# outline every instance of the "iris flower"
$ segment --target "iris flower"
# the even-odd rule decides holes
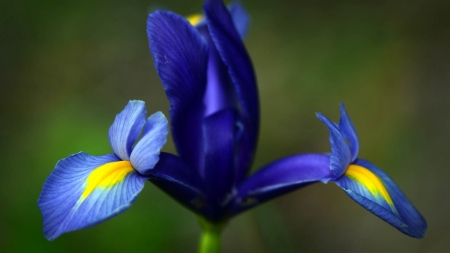
[[[87,227],[100,222],[121,212],[129,207],[142,189],[147,178],[148,170],[153,168],[159,159],[159,152],[165,143],[168,132],[167,120],[160,111],[145,119],[146,113],[144,101],[130,101],[122,112],[117,115],[109,130],[109,141],[114,153],[102,156],[94,156],[81,152],[60,160],[56,165],[54,170],[45,182],[38,204],[42,213],[44,222],[44,235],[51,241],[63,233]],[[144,131],[140,140],[133,146],[145,125]]]
[[[356,130],[342,103],[340,109],[341,116],[338,125],[318,112],[317,117],[325,124],[330,133],[331,154],[301,154],[285,158],[268,165],[258,171],[238,188],[238,195],[242,199],[248,198],[247,202],[254,203],[259,203],[306,185],[317,182],[328,183],[333,182],[347,193],[353,200],[403,233],[412,237],[420,238],[424,236],[427,226],[426,222],[422,216],[385,172],[368,161],[358,158],[359,142]]]
[[[153,61],[170,103],[171,131],[178,155],[159,152],[166,140],[167,130],[165,118],[160,112],[147,119],[141,140],[133,147],[144,124],[145,113],[143,102],[131,101],[118,116],[111,127],[109,137],[114,154],[96,157],[80,153],[61,160],[44,185],[39,202],[39,206],[44,218],[44,235],[51,240],[63,233],[94,225],[127,209],[141,190],[145,181],[149,180],[180,203],[198,215],[204,232],[199,250],[204,253],[218,245],[221,227],[233,216],[283,194],[315,182],[334,182],[343,189],[357,202],[404,233],[414,237],[422,237],[426,228],[426,222],[386,174],[367,161],[356,158],[359,147],[355,129],[342,106],[339,126],[318,114],[319,119],[330,129],[331,154],[303,154],[282,158],[265,166],[252,175],[248,175],[255,153],[259,129],[259,103],[255,76],[251,62],[242,40],[247,30],[249,18],[243,8],[237,2],[228,8],[219,0],[207,0],[204,4],[204,15],[194,15],[187,19],[172,12],[158,11],[148,16],[147,29]]]

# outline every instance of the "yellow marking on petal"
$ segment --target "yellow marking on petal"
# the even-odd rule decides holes
[[[376,175],[368,169],[361,166],[352,164],[350,165],[345,173],[345,175],[354,180],[360,183],[366,187],[373,196],[378,197],[382,197],[396,213],[396,210],[392,200],[389,194],[384,185],[377,175]]]
[[[119,161],[117,162],[111,162],[103,165],[95,169],[89,176],[86,181],[87,182],[86,187],[84,191],[81,196],[80,200],[82,201],[88,197],[96,188],[100,187],[102,188],[111,187],[123,181],[128,174],[135,171],[129,161]]]
[[[203,19],[203,15],[199,14],[193,14],[191,15],[186,18],[189,23],[193,26],[195,26],[199,24],[202,20]]]

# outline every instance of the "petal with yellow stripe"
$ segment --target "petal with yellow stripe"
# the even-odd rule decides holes
[[[134,170],[129,161],[121,161],[117,156],[113,154],[102,156],[94,156],[83,153],[79,153],[60,160],[57,164],[54,170],[45,182],[38,204],[43,216],[44,226],[44,234],[48,240],[53,240],[64,233],[88,227],[99,223],[124,211],[132,204],[144,185],[146,178],[142,176]]]
[[[426,221],[401,191],[395,183],[390,179],[386,173],[369,162],[361,159],[357,159],[354,164],[350,165],[344,175],[334,182],[340,187],[355,201],[366,209],[395,227],[402,232],[410,236],[419,238],[423,237],[427,227]]]

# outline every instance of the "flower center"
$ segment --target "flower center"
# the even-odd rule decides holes
[[[383,199],[387,203],[394,212],[396,212],[396,209],[390,196],[383,183],[378,176],[366,168],[358,165],[351,164],[345,173],[345,175],[361,184],[366,188],[379,204]]]
[[[86,199],[95,189],[100,188],[104,188],[111,187],[123,181],[128,174],[135,171],[130,162],[128,161],[119,161],[107,163],[97,168],[93,171],[91,173],[86,180],[86,187],[84,191],[81,196],[81,200]]]
[[[195,26],[199,24],[203,18],[203,15],[199,14],[193,14],[187,17],[186,18],[189,23],[193,26]]]

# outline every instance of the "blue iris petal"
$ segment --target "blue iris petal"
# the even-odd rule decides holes
[[[213,0],[207,0],[204,5],[206,20],[211,37],[218,52],[222,60],[228,68],[228,72],[234,85],[242,111],[242,123],[244,127],[244,138],[242,138],[243,143],[246,147],[245,152],[238,152],[236,159],[238,162],[236,170],[236,183],[239,183],[245,176],[250,166],[256,146],[257,138],[259,130],[259,102],[256,81],[251,61],[232,19],[230,13],[221,1]]]
[[[132,146],[136,141],[144,125],[146,115],[145,102],[136,100],[134,101],[130,101],[126,106],[123,111],[118,114],[115,119],[109,130],[109,141],[112,148],[117,156],[123,160],[129,160],[131,152]]]
[[[338,126],[332,122],[327,118],[318,112],[317,115],[318,119],[322,121],[326,126],[330,132],[330,136],[329,140],[331,145],[331,150],[332,152],[330,160],[330,169],[334,172],[336,177],[340,176],[344,173],[351,161],[351,153],[349,148],[346,142],[344,137],[342,135]]]
[[[171,103],[170,112],[173,138],[180,156],[193,167],[200,167],[199,160],[202,150],[202,138],[201,125],[204,109],[202,103],[202,98],[205,92],[208,55],[208,48],[206,43],[194,27],[193,27],[182,17],[174,13],[158,11],[149,16],[147,23],[147,31],[150,44],[150,48],[153,58],[154,64],[161,79],[167,96]]]
[[[351,157],[351,161],[353,162],[357,158],[359,151],[359,142],[357,133],[355,128],[351,120],[346,111],[343,103],[341,103],[340,106],[340,114],[339,127],[341,132],[344,137],[348,139],[350,145]]]
[[[336,184],[340,187],[345,190],[348,195],[359,204],[374,214],[398,229],[400,231],[410,236],[418,238],[422,238],[426,232],[427,224],[424,218],[406,197],[395,183],[390,178],[386,173],[369,162],[358,158],[355,163],[373,173],[382,183],[391,199],[394,207],[392,209],[384,198],[374,197],[364,185],[357,181],[353,180],[349,176],[345,175],[336,181]]]
[[[166,143],[168,131],[167,119],[165,117],[161,112],[157,112],[151,116],[147,119],[143,135],[139,141],[134,148],[131,154],[130,160],[134,168],[140,173],[144,175],[155,166],[159,159],[160,150],[164,145]]]
[[[330,158],[328,155],[316,154],[304,154],[300,155],[296,155],[277,160],[267,165],[252,175],[239,186],[237,190],[236,202],[233,208],[233,213],[237,213],[265,202],[269,200],[314,182],[327,182],[334,177],[329,168]]]
[[[241,38],[245,38],[247,34],[249,28],[250,18],[247,12],[243,6],[239,2],[235,2],[231,4],[230,4],[228,8],[235,26]]]
[[[150,180],[156,185],[182,204],[197,213],[204,213],[206,208],[205,195],[206,192],[204,183],[196,170],[184,162],[181,158],[171,154],[162,152],[160,155],[159,161],[151,172],[152,176]]]
[[[227,192],[231,192],[232,185],[234,178],[234,154],[235,156],[234,141],[235,115],[233,110],[230,109],[221,111],[205,119],[203,127],[205,144],[205,153],[204,180],[207,183],[210,201],[216,205],[220,205],[224,198]]]
[[[238,102],[235,89],[228,72],[228,68],[223,62],[208,33],[207,32],[202,34],[208,42],[209,46],[209,56],[207,74],[207,82],[205,94],[203,99],[205,106],[205,116],[211,115],[221,110],[231,108],[238,109]],[[207,27],[203,28],[207,30]]]
[[[79,153],[60,160],[57,164],[54,170],[47,179],[44,185],[38,201],[38,205],[43,216],[44,228],[44,234],[48,240],[53,240],[64,233],[88,227],[97,224],[122,212],[129,208],[143,187],[146,179],[134,171],[129,167],[118,167],[113,170],[101,172],[99,177],[94,178],[94,182],[89,183],[90,176],[105,165],[121,163],[132,165],[126,161],[122,161],[114,154],[102,156],[93,156],[83,153]]]

